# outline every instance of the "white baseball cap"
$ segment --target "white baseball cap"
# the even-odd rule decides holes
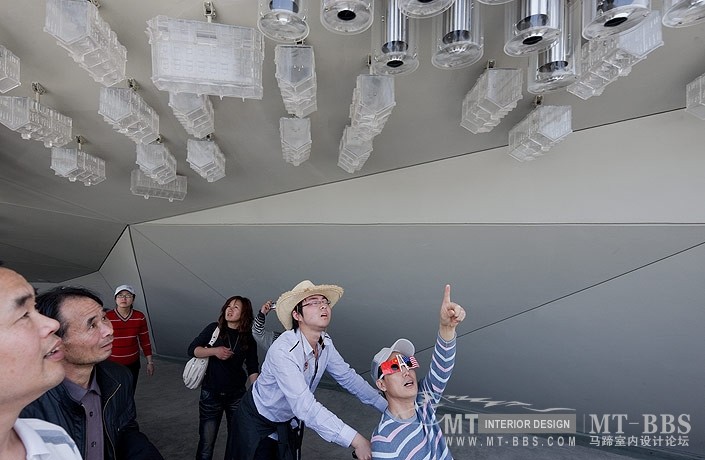
[[[124,284],[117,287],[115,291],[114,296],[115,297],[117,296],[119,292],[123,291],[127,291],[134,295],[135,295],[135,290],[133,286]]]

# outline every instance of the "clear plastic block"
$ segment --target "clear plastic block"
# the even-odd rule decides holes
[[[487,132],[493,128],[508,113],[515,108],[518,102],[522,97],[523,81],[522,72],[518,69],[500,69],[490,68],[485,71],[466,95],[463,101],[461,122],[462,126],[474,133]],[[486,125],[481,129],[475,129],[477,125]],[[487,131],[484,128],[491,128]]]
[[[139,169],[134,169],[131,174],[131,185],[130,189],[133,195],[142,196],[146,199],[152,197],[168,199],[171,203],[175,200],[180,201],[184,199],[187,193],[187,178],[184,176],[177,175],[175,179],[170,182],[163,184],[158,183],[146,175]]]
[[[309,158],[312,144],[310,119],[306,118],[302,119],[298,118],[288,118],[282,117],[280,120],[280,134],[283,158],[287,162],[297,166],[304,162]]]
[[[187,132],[197,138],[202,138],[214,132],[214,112],[212,104],[208,96],[188,93],[170,93],[169,101],[169,105],[172,109],[175,116],[179,121]]]
[[[208,94],[223,97],[235,97],[261,99],[263,94],[262,81],[262,67],[264,56],[264,42],[261,32],[251,28],[158,16],[148,21],[147,32],[152,51],[152,80],[158,89],[176,93]]]
[[[77,180],[81,182],[86,186],[95,185],[105,180],[105,162],[101,159],[76,149],[56,148],[52,148],[51,157],[51,169],[54,170],[56,175],[67,178],[72,182]]]
[[[155,110],[149,106],[137,92],[130,88],[111,88],[103,87],[100,92],[99,113],[104,117],[105,121],[111,124],[115,130],[125,135],[137,143],[147,144],[157,139],[159,135],[159,117]]]
[[[47,0],[47,4],[44,30],[55,38],[60,46],[67,50],[72,58],[83,68],[88,71],[94,80],[106,86],[110,86],[120,81],[124,80],[127,55],[126,48],[118,41],[117,36],[100,16],[97,8],[93,3],[82,0]]]
[[[373,149],[372,141],[360,137],[358,130],[350,126],[346,126],[339,145],[339,155],[338,166],[350,173],[353,173],[360,170],[371,154]]]
[[[213,182],[225,177],[225,158],[216,142],[206,140],[202,141],[189,139],[187,143],[187,161],[191,167],[196,172],[209,182]]]
[[[572,106],[539,106],[509,131],[509,154],[517,159],[529,156],[537,156],[548,150],[572,132]]]
[[[686,90],[686,112],[687,112],[701,119],[705,120],[705,73],[687,85]]]
[[[174,157],[163,144],[137,144],[136,149],[137,156],[136,161],[143,173],[160,184],[171,182],[176,176],[176,161]]]
[[[20,62],[19,58],[6,48],[0,44],[0,93],[5,93],[20,85]]]
[[[10,129],[19,133],[23,139],[33,139],[43,142],[46,148],[61,147],[72,140],[72,119],[51,108],[44,106],[35,100],[27,97],[0,96],[0,122]]]

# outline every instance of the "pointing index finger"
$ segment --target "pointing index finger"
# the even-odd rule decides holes
[[[445,287],[443,303],[446,304],[451,302],[450,295],[450,290],[451,288],[449,284],[448,283]]]

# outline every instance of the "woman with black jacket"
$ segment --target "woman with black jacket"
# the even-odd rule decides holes
[[[193,340],[188,349],[189,356],[202,358],[210,357],[206,373],[202,383],[199,405],[199,439],[196,460],[211,460],[217,435],[224,412],[228,427],[228,449],[232,444],[230,437],[234,431],[234,413],[245,391],[245,384],[248,379],[251,384],[258,376],[257,346],[251,333],[253,318],[252,304],[248,298],[239,296],[231,296],[222,307],[218,321],[210,324]],[[208,345],[217,326],[220,330],[217,339],[212,346]],[[227,450],[224,458],[230,458],[230,454]]]

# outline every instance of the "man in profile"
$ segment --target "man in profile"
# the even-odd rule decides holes
[[[60,383],[64,376],[64,370],[61,363],[63,356],[61,341],[55,334],[59,326],[57,322],[40,314],[35,308],[34,290],[22,276],[7,268],[0,268],[0,458],[4,460],[16,459],[69,460],[82,460],[74,442],[61,427],[41,420],[17,418],[23,407],[51,388]]]
[[[65,357],[64,366],[66,376],[61,384],[46,393],[22,411],[21,416],[39,418],[62,426],[76,442],[85,460],[162,460],[162,455],[140,430],[137,424],[131,373],[126,367],[106,360],[112,352],[113,328],[104,311],[102,301],[95,293],[83,288],[59,286],[37,297],[37,311],[58,321],[60,326],[56,334],[62,339]]]

